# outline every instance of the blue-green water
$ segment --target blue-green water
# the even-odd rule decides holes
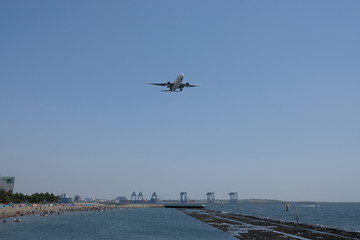
[[[206,205],[207,209],[244,214],[263,217],[296,222],[296,211],[298,214],[298,221],[302,223],[332,227],[352,231],[360,231],[360,203],[292,203],[288,211],[285,211],[285,203],[241,203],[239,204],[210,204]]]
[[[32,216],[25,216],[20,223],[10,221],[6,224],[0,224],[0,240],[19,240],[23,239],[30,240],[34,239],[75,240],[79,240],[126,239],[130,240],[153,239],[173,239],[177,240],[182,239],[204,239],[208,240],[229,239],[234,239],[230,235],[188,216],[174,209],[146,209],[136,208],[127,210],[117,210],[102,212],[83,212],[67,213],[59,215],[49,215],[48,217]],[[240,204],[211,204],[207,205],[208,209],[218,210],[226,212],[232,212],[257,216],[266,217],[288,221],[296,221],[296,209],[298,209],[298,220],[303,223],[316,224],[338,228],[353,231],[360,231],[360,203],[294,203],[290,206],[289,211],[285,211],[285,205],[282,203],[244,203]]]
[[[0,240],[19,240],[23,239],[30,240],[35,239],[39,240],[43,239],[60,240],[81,240],[124,239],[128,240],[155,239],[159,240],[164,239],[173,239],[177,240],[184,239],[204,239],[208,240],[229,239],[234,239],[230,235],[188,216],[174,209],[141,209],[117,210],[102,212],[84,212],[66,213],[62,215],[49,215],[48,217],[32,216],[23,216],[21,223],[10,222],[0,225]]]

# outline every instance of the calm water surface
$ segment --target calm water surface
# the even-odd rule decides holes
[[[205,206],[209,209],[245,214],[282,220],[296,222],[296,210],[298,213],[298,222],[333,227],[341,229],[353,231],[360,231],[360,203],[292,203],[288,211],[285,211],[285,203],[241,203],[239,204],[209,204]]]
[[[118,210],[103,212],[88,212],[66,213],[63,215],[49,215],[49,217],[31,216],[22,217],[22,222],[18,223],[10,222],[0,226],[0,239],[12,240],[29,239],[79,240],[124,239],[128,240],[155,239],[195,239],[217,240],[220,239],[229,239],[235,240],[230,235],[188,216],[174,209],[130,209],[128,210]]]
[[[230,235],[188,216],[174,209],[142,209],[117,210],[104,212],[88,212],[66,213],[62,215],[49,215],[49,217],[31,216],[22,217],[22,222],[18,223],[10,222],[6,224],[0,224],[0,240],[19,240],[23,239],[30,240],[34,239],[75,240],[80,240],[125,239],[133,240],[150,239],[173,239],[177,240],[182,239],[191,239],[195,240],[200,239],[212,240],[225,239],[233,239]],[[258,216],[284,220],[289,221],[296,221],[296,209],[298,209],[298,216],[299,222],[328,226],[353,231],[360,231],[360,203],[293,203],[286,213],[284,203],[266,203],[261,204],[251,203],[244,203],[240,204],[208,204],[206,208],[210,209]]]

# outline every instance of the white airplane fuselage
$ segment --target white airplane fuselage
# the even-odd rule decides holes
[[[176,79],[173,86],[170,90],[171,91],[176,91],[176,89],[178,89],[181,85],[184,78],[184,74],[180,74]]]

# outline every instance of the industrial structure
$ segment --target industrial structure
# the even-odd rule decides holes
[[[132,203],[136,202],[137,198],[137,196],[135,192],[133,192],[131,196],[131,202],[134,202]]]
[[[214,192],[208,192],[207,195],[207,203],[212,204],[210,203],[215,203],[215,196]]]
[[[144,201],[142,192],[139,192],[137,200],[137,202],[143,202]]]
[[[228,194],[230,197],[230,203],[236,203],[237,205],[238,201],[238,193],[236,192],[232,192]]]
[[[181,192],[180,195],[180,202],[183,203],[187,203],[188,199],[187,201],[187,192]]]
[[[154,203],[157,203],[158,200],[156,192],[153,192],[152,196],[151,197],[150,201]]]
[[[0,190],[11,191],[13,192],[14,190],[15,177],[13,176],[0,176]]]
[[[120,196],[116,198],[115,201],[118,201],[120,203],[124,203],[128,202],[128,199],[124,196]]]

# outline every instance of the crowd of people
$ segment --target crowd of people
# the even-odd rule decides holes
[[[66,212],[89,211],[97,212],[98,211],[103,211],[112,210],[120,207],[116,205],[111,205],[95,203],[95,204],[80,203],[78,204],[30,204],[32,205],[24,204],[11,204],[7,206],[3,205],[2,214],[1,212],[0,218],[3,218],[3,224],[9,222],[7,218],[14,217],[14,222],[21,222],[21,216],[38,215],[44,217],[46,217],[51,214],[63,214]]]

